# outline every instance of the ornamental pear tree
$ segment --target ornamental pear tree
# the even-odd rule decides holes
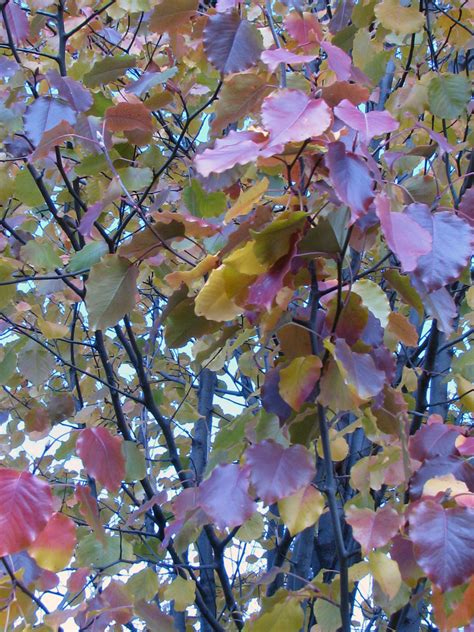
[[[474,588],[473,347],[474,294],[470,271],[474,217],[474,164],[471,89],[474,56],[473,6],[461,0],[35,0],[0,0],[0,452],[0,627],[4,630],[148,630],[160,632],[309,632],[474,630]]]

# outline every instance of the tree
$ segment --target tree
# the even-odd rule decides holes
[[[333,631],[357,628],[402,631],[467,628],[474,616],[474,481],[469,413],[473,412],[472,330],[474,298],[468,267],[473,245],[474,170],[469,105],[473,34],[466,2],[328,1],[240,2],[229,0],[198,4],[197,0],[31,0],[27,2],[1,1],[1,135],[0,284],[2,461],[0,471],[0,625],[5,629],[158,630]]]

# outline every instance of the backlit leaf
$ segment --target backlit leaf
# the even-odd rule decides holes
[[[375,511],[365,508],[360,509],[351,505],[346,511],[346,520],[352,527],[355,539],[361,544],[363,554],[366,554],[372,550],[384,546],[398,531],[402,523],[402,518],[391,506],[385,506]]]
[[[299,411],[306,398],[310,395],[319,377],[321,368],[321,360],[315,356],[307,356],[293,359],[288,366],[280,370],[280,375],[279,390],[282,397],[294,410]]]
[[[29,553],[41,567],[54,572],[58,572],[67,566],[73,554],[76,543],[77,542],[75,524],[70,518],[60,513],[55,513],[51,517],[45,527],[38,536],[28,550]]]
[[[285,524],[293,536],[316,523],[324,510],[325,500],[321,493],[310,485],[295,493],[280,500],[278,503],[280,514]]]
[[[367,143],[374,137],[394,131],[399,127],[398,121],[392,117],[390,113],[386,111],[381,112],[377,111],[362,112],[359,108],[355,106],[348,100],[344,98],[334,109],[335,115],[344,122],[359,133],[362,141]]]
[[[194,602],[195,597],[196,585],[194,581],[178,576],[171,584],[166,587],[163,594],[165,599],[174,602],[174,609],[179,612],[183,611]]]
[[[405,35],[416,33],[422,29],[425,22],[425,17],[423,13],[419,11],[418,7],[413,2],[413,6],[407,7],[400,4],[399,0],[383,0],[380,4],[376,4],[375,9],[375,14],[385,28],[398,34]]]
[[[125,459],[121,448],[123,441],[120,437],[112,435],[106,428],[98,427],[86,428],[80,431],[76,444],[76,450],[83,463],[88,474],[94,478],[109,491],[113,492],[117,491],[121,483],[125,477]]]

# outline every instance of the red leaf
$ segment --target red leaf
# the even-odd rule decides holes
[[[373,111],[365,113],[355,106],[349,100],[345,99],[334,108],[335,115],[347,125],[359,133],[362,142],[367,143],[374,137],[394,131],[400,126],[398,122],[388,111]]]
[[[405,213],[391,212],[390,207],[390,200],[385,192],[383,192],[376,196],[375,203],[376,211],[381,223],[382,228],[387,244],[400,261],[403,272],[410,272],[415,269],[421,256],[430,252],[432,244],[432,239],[431,234]]]
[[[26,12],[22,10],[20,6],[11,0],[5,7],[5,14],[12,36],[14,43],[18,45],[25,41],[29,37],[30,31],[29,24]],[[2,6],[6,3],[2,2]]]
[[[262,61],[267,65],[271,72],[275,72],[279,65],[281,63],[294,65],[308,63],[316,59],[316,55],[299,55],[284,48],[275,48],[277,49],[265,50],[261,55]]]
[[[331,181],[337,194],[341,201],[348,205],[351,209],[353,222],[365,215],[374,197],[373,190],[373,180],[366,164],[361,158],[350,152],[346,152],[343,142],[336,142],[329,145],[327,157],[327,162],[329,169]]]
[[[257,28],[247,20],[241,20],[236,11],[229,13],[223,13],[210,16],[204,30],[203,39],[204,49],[211,64],[223,74],[227,74],[239,72],[251,67],[258,61],[262,50],[262,38]]]
[[[102,523],[101,523],[96,499],[92,495],[89,486],[81,485],[76,485],[75,496],[79,503],[79,512],[85,519],[87,523],[94,531],[97,537],[102,541],[104,541],[105,535]]]
[[[411,457],[419,461],[421,461],[438,456],[448,456],[456,454],[455,443],[459,436],[460,430],[456,427],[441,423],[429,423],[429,419],[427,424],[422,426],[409,440],[409,452]]]
[[[262,156],[270,156],[282,151],[286,143],[303,141],[309,138],[321,135],[330,125],[332,121],[331,110],[322,99],[313,99],[300,90],[292,90],[285,89],[276,91],[264,99],[262,107],[262,121],[266,129],[270,133],[268,145],[262,151]]]
[[[0,556],[8,555],[24,549],[30,545],[35,540],[46,525],[53,511],[52,497],[49,485],[44,481],[27,472],[4,468],[0,470]]]
[[[255,132],[241,131],[240,132],[232,130],[226,137],[216,140],[213,149],[208,148],[196,156],[194,162],[196,169],[201,176],[206,177],[213,173],[221,173],[237,165],[244,165],[257,159],[261,146],[261,135]]]
[[[398,531],[403,522],[403,518],[391,506],[385,506],[377,511],[373,511],[367,508],[360,509],[356,507],[349,507],[346,511],[346,521],[352,526],[354,537],[361,545],[363,554],[367,554],[370,550],[378,548],[387,544]]]
[[[462,507],[446,508],[431,499],[414,504],[411,510],[409,520],[410,527],[409,535],[415,546],[414,551],[418,563],[430,580],[444,591],[448,590],[467,581],[474,572],[474,510]]]
[[[419,579],[422,572],[416,561],[414,554],[414,546],[411,540],[401,535],[398,535],[393,538],[389,556],[398,563],[402,579],[407,582]]]
[[[113,436],[106,428],[98,427],[81,429],[76,445],[77,453],[81,459],[88,474],[94,478],[109,491],[113,492],[118,490],[125,475],[125,460],[121,449],[122,439],[117,436]]]
[[[83,588],[87,581],[87,579],[92,573],[91,568],[87,567],[82,567],[72,572],[67,581],[67,585],[68,591],[74,594],[80,592]]]
[[[250,477],[257,494],[265,504],[270,504],[294,493],[306,486],[313,480],[315,473],[313,458],[310,452],[303,445],[294,445],[287,448],[271,440],[265,440],[248,448],[245,453],[245,458],[250,468]]]
[[[60,122],[64,121],[73,125],[76,121],[76,114],[72,108],[66,103],[59,99],[50,97],[40,97],[27,107],[25,115],[25,131],[30,140],[37,146],[39,144],[44,133],[57,126]]]
[[[212,472],[209,478],[202,483],[199,488],[199,503],[201,507],[219,529],[230,528],[241,525],[256,511],[256,505],[248,494],[249,482],[249,472],[247,468],[242,468],[236,464],[217,465]]]
[[[146,133],[151,134],[153,130],[153,124],[150,110],[141,102],[135,103],[121,102],[114,106],[107,109],[105,113],[105,120],[106,128],[110,131],[132,131],[136,130]]]
[[[344,51],[340,48],[328,42],[321,42],[320,45],[327,55],[328,66],[335,72],[338,80],[345,81],[351,77],[352,71],[352,64],[351,57]]]
[[[407,207],[407,214],[432,235],[432,247],[430,252],[420,257],[414,275],[420,279],[428,291],[436,290],[457,279],[466,265],[472,253],[474,242],[474,234],[469,224],[453,212],[447,211],[432,213],[427,205],[415,202]]]
[[[71,558],[77,541],[76,536],[76,531],[74,522],[68,517],[60,513],[55,513],[49,520],[46,526],[29,548],[30,555],[35,559],[39,566],[50,571],[58,572],[66,566]]]

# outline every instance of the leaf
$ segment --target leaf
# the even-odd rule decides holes
[[[182,577],[178,576],[173,582],[166,587],[163,593],[165,599],[174,602],[174,609],[179,612],[185,611],[187,607],[193,604],[195,599],[196,585],[194,581],[190,579],[189,580]]]
[[[313,390],[316,383],[320,375],[322,363],[320,359],[316,356],[306,356],[294,358],[288,366],[280,370],[280,374],[279,391],[281,396],[294,410],[299,411],[301,407]]]
[[[68,564],[73,554],[77,541],[75,524],[70,518],[60,513],[55,513],[51,517],[45,527],[38,536],[28,550],[29,553],[41,567],[53,572],[57,572],[64,569]]]
[[[28,106],[25,113],[25,131],[28,137],[35,146],[39,145],[42,137],[44,133],[53,128],[63,121],[73,125],[76,121],[76,114],[69,104],[57,98],[49,97],[39,97]]]
[[[414,551],[418,563],[430,580],[444,591],[448,590],[467,581],[474,572],[474,533],[472,527],[474,516],[474,510],[462,507],[446,508],[432,500],[424,500],[412,506],[409,516],[409,522],[410,526],[409,535],[415,546]]]
[[[203,35],[203,43],[205,52],[210,63],[224,75],[240,72],[254,65],[259,58],[262,50],[262,38],[256,27],[248,21],[240,18],[237,12],[216,14],[209,17]]]
[[[47,340],[51,340],[61,338],[67,338],[70,332],[69,328],[66,326],[58,323],[47,321],[42,318],[38,318],[37,323],[38,327]]]
[[[302,229],[306,220],[306,213],[298,211],[288,214],[281,214],[280,216],[258,232],[251,229],[250,233],[255,241],[254,251],[257,258],[260,262],[269,266],[276,263],[289,252],[292,244],[294,235]]]
[[[326,52],[329,67],[334,71],[339,81],[345,81],[350,79],[352,74],[352,64],[351,57],[339,47],[328,42],[322,41],[320,44],[321,48]]]
[[[428,419],[428,423],[423,425],[409,440],[409,452],[411,457],[419,461],[423,461],[438,456],[448,456],[456,454],[455,444],[459,436],[459,429],[448,424],[440,423],[435,423],[436,414]]]
[[[173,3],[168,0],[161,0],[152,13],[150,21],[150,29],[155,32],[160,34],[178,29],[183,23],[189,21],[198,8],[198,0],[173,0]]]
[[[178,71],[177,67],[171,67],[162,72],[150,71],[145,71],[137,80],[130,84],[125,88],[125,92],[134,94],[139,97],[141,97],[158,85],[166,84],[168,80],[175,76]]]
[[[384,0],[380,3],[375,5],[375,14],[377,18],[381,23],[384,28],[400,35],[407,35],[418,32],[422,30],[425,22],[425,17],[423,13],[419,11],[416,5],[410,7],[402,6],[398,0]]]
[[[321,598],[316,600],[313,609],[319,625],[322,632],[337,632],[341,627],[341,619],[340,608],[336,605]]]
[[[268,146],[262,151],[262,155],[269,156],[282,151],[285,143],[303,141],[311,137],[320,136],[330,125],[332,121],[331,110],[322,99],[313,99],[300,90],[283,89],[274,92],[264,99],[262,107],[262,121],[269,134]]]
[[[105,533],[101,522],[96,499],[91,494],[90,486],[81,485],[77,485],[75,491],[75,496],[79,504],[79,512],[94,531],[97,538],[102,542],[105,540]]]
[[[107,245],[104,241],[92,241],[87,244],[79,251],[73,254],[68,265],[68,270],[71,272],[77,272],[81,270],[88,270],[95,264],[99,262],[104,255],[109,252]]]
[[[243,524],[256,511],[256,505],[249,495],[249,473],[248,468],[242,468],[236,464],[217,465],[209,477],[199,486],[199,504],[212,521],[219,529],[232,528]],[[232,490],[232,502],[229,502],[229,490]]]
[[[371,203],[374,198],[373,189],[373,181],[366,163],[353,153],[346,151],[343,142],[335,142],[329,144],[327,156],[327,162],[329,169],[330,177],[335,190],[340,200],[349,206],[352,213],[352,222],[366,214]]]
[[[425,204],[414,203],[407,207],[407,214],[432,236],[432,246],[430,252],[420,257],[413,274],[422,281],[427,290],[431,291],[436,290],[453,281],[457,280],[468,261],[472,253],[474,242],[474,233],[468,224],[461,218],[451,211],[443,211],[432,213]]]
[[[110,492],[116,492],[120,487],[121,483],[125,477],[125,459],[122,450],[122,445],[123,441],[120,437],[112,435],[106,428],[98,427],[86,428],[80,431],[76,444],[76,452],[81,459],[86,470],[89,475],[94,478]]]
[[[391,506],[387,505],[376,511],[373,511],[367,508],[360,509],[354,506],[350,506],[346,511],[346,521],[352,528],[354,537],[361,545],[363,554],[366,555],[373,549],[377,549],[388,543],[397,533],[402,524],[403,519]]]
[[[304,622],[304,613],[298,599],[287,596],[283,601],[275,603],[272,607],[263,610],[257,618],[248,620],[245,625],[245,632],[280,632],[286,632],[300,630]]]
[[[23,350],[18,359],[18,368],[20,373],[30,381],[33,385],[38,386],[44,383],[50,378],[55,366],[55,358],[49,352],[42,348],[36,346],[30,349]]]
[[[297,492],[278,501],[278,506],[282,520],[288,528],[289,532],[293,536],[316,523],[323,512],[325,503],[324,498],[320,492],[311,484]]]
[[[424,228],[416,221],[406,213],[390,212],[390,201],[386,193],[383,192],[375,197],[375,206],[387,244],[400,261],[403,272],[411,272],[416,269],[420,257],[430,252],[432,247],[432,237],[430,232]]]
[[[107,130],[112,131],[132,131],[137,130],[147,135],[151,135],[153,131],[153,121],[150,110],[141,102],[133,103],[121,102],[114,106],[107,109],[105,113],[105,125]]]
[[[65,142],[71,139],[75,132],[69,123],[63,121],[54,127],[43,133],[39,144],[29,157],[29,161],[33,162],[47,157],[49,153],[59,146],[65,144]],[[42,199],[44,204],[44,199],[35,182],[35,188]]]
[[[220,215],[227,209],[227,198],[223,192],[218,192],[208,193],[204,190],[196,179],[192,179],[190,185],[183,190],[183,199],[189,212],[198,217],[215,217]]]
[[[335,358],[342,374],[345,382],[361,399],[365,400],[375,396],[382,390],[385,380],[385,374],[377,368],[372,357],[367,354],[353,352],[343,339],[337,339],[335,345]]]
[[[329,428],[329,439],[330,443],[331,459],[336,462],[343,461],[347,456],[349,452],[349,446],[343,435],[334,428]],[[319,437],[316,445],[317,453],[321,459],[324,459],[324,453],[321,436]]]
[[[122,450],[125,460],[125,472],[124,481],[129,482],[140,481],[146,477],[147,471],[145,457],[143,452],[134,441],[130,441],[126,440],[121,444]]]
[[[40,270],[51,271],[56,267],[60,267],[62,263],[60,258],[53,246],[50,242],[40,238],[38,239],[32,239],[23,246],[21,248],[21,257],[35,268]]]
[[[126,314],[132,311],[135,306],[136,280],[138,275],[138,268],[131,264],[129,260],[116,255],[105,255],[101,261],[93,266],[86,284],[87,292],[86,302],[92,329],[105,329],[113,326]]]
[[[399,126],[399,122],[387,111],[375,111],[363,112],[348,100],[344,98],[334,109],[334,114],[341,120],[359,133],[362,142],[368,143],[375,137],[397,130]]]
[[[225,222],[228,223],[239,216],[246,215],[251,211],[256,203],[260,201],[267,189],[269,184],[268,178],[264,177],[258,182],[241,193],[237,200],[227,212],[225,216]]]
[[[294,493],[308,486],[311,482],[315,474],[314,461],[309,451],[302,445],[294,445],[286,448],[270,439],[248,447],[245,453],[245,459],[250,469],[250,478],[258,496],[268,505]]]
[[[76,550],[76,559],[79,566],[92,566],[98,569],[103,569],[102,573],[111,576],[130,566],[120,561],[121,559],[134,560],[133,547],[125,538],[117,536],[106,536],[102,542],[97,540],[94,534],[89,534],[79,540]]]
[[[221,139],[216,140],[214,147],[205,149],[202,153],[197,155],[194,160],[194,164],[197,171],[202,177],[207,177],[212,173],[222,173],[232,168],[237,165],[244,165],[257,159],[261,148],[261,135],[255,132],[243,131],[238,132],[231,130],[228,135]]]
[[[115,55],[106,57],[95,62],[91,70],[83,76],[84,85],[91,88],[98,87],[116,80],[126,74],[127,70],[136,66],[137,60],[133,55]]]
[[[215,108],[215,116],[211,123],[211,130],[214,135],[218,134],[230,124],[248,116],[260,105],[263,99],[271,89],[271,87],[264,76],[244,73],[233,75],[226,79],[220,92]]]
[[[383,592],[387,595],[389,599],[394,599],[400,589],[402,582],[400,571],[397,563],[395,560],[391,559],[385,554],[379,551],[372,551],[369,555],[369,566],[374,578],[380,586]]]
[[[441,118],[453,119],[459,116],[464,112],[471,97],[471,85],[469,79],[462,74],[438,74],[431,79],[428,85],[428,100],[430,109],[433,114]]]
[[[403,314],[396,312],[391,312],[389,315],[389,320],[388,329],[396,337],[394,338],[407,346],[412,347],[417,346],[419,337],[418,333],[416,329]]]
[[[275,72],[280,63],[295,65],[308,63],[316,59],[316,55],[299,55],[285,48],[276,48],[274,49],[266,50],[262,52],[261,57],[262,61],[267,65],[271,72]]]
[[[93,98],[91,93],[80,82],[75,80],[70,77],[62,77],[57,71],[50,70],[46,74],[48,80],[51,86],[56,89],[60,98],[69,103],[70,106],[77,112],[84,112],[90,109],[93,104]]]
[[[134,609],[137,615],[144,620],[147,626],[147,629],[154,630],[158,630],[161,632],[176,632],[173,619],[170,615],[166,614],[154,603],[148,603],[142,600],[138,600],[135,604]]]
[[[44,199],[40,191],[37,186],[35,181],[28,169],[24,168],[17,172],[14,183],[14,195],[22,203],[32,207],[37,207],[44,204]]]
[[[25,471],[20,471],[7,468],[0,468],[0,529],[2,535],[0,539],[0,556],[10,555],[26,548],[37,538],[46,525],[53,512],[53,503],[50,488],[47,482]]]
[[[2,3],[7,21],[10,28],[11,34],[14,42],[17,46],[21,44],[26,40],[27,40],[30,34],[30,28],[27,14],[17,3],[12,0],[7,3]]]
[[[224,274],[225,270],[225,266],[220,266],[219,268],[212,270],[206,283],[197,296],[195,302],[195,312],[197,316],[203,316],[207,319],[221,322],[232,320],[237,316],[242,313],[243,309],[239,306],[227,295]]]
[[[358,279],[352,286],[352,292],[361,297],[363,303],[381,323],[382,327],[386,327],[388,323],[388,317],[391,312],[389,303],[386,294],[378,284],[368,279]]]

